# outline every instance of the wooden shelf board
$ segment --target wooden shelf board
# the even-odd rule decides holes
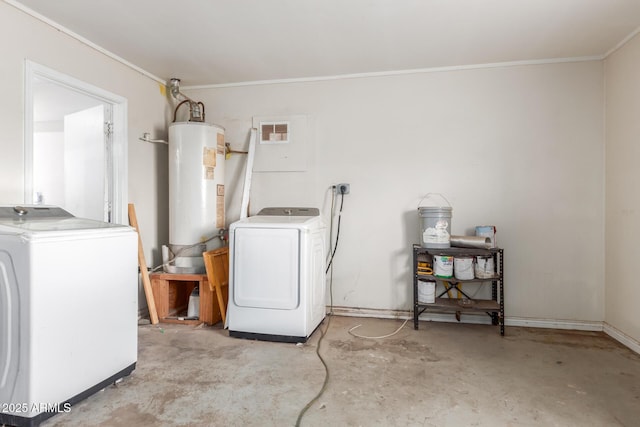
[[[453,311],[472,312],[500,311],[500,306],[497,301],[489,300],[482,300],[476,299],[474,304],[470,306],[463,306],[459,304],[457,299],[440,298],[436,298],[434,303],[430,303],[418,302],[419,307],[444,309]]]
[[[188,319],[180,320],[179,318],[175,317],[167,317],[165,318],[160,318],[160,322],[162,323],[175,324],[194,325],[198,325],[202,323],[205,323],[201,320],[197,319]]]

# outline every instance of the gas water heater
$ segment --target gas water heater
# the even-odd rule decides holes
[[[217,248],[221,245],[220,232],[225,228],[224,197],[224,175],[225,151],[224,128],[201,121],[173,122],[169,127],[169,247],[163,246],[163,263],[167,273],[188,273],[201,274],[205,272],[202,255],[204,251]]]

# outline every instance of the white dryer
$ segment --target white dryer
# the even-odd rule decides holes
[[[0,404],[0,425],[35,426],[56,413],[70,411],[70,406],[132,372],[137,362],[137,321],[138,299],[137,235],[131,227],[78,218],[59,208],[42,206],[30,207],[0,207]]]
[[[231,224],[229,233],[230,251],[229,296],[227,319],[230,336],[235,337],[285,342],[305,342],[324,318],[326,313],[325,283],[326,224],[316,208],[265,208],[256,215]]]

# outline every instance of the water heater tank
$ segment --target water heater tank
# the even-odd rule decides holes
[[[220,229],[224,228],[224,168],[225,156],[224,129],[218,126],[200,122],[177,122],[169,125],[169,248],[163,247],[163,262],[165,262],[165,271],[172,273],[205,273],[202,252],[221,246],[221,240],[217,237]],[[168,266],[166,262],[172,258],[176,258]]]

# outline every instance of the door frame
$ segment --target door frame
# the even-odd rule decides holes
[[[128,156],[127,99],[55,70],[29,60],[25,60],[24,135],[24,204],[31,204],[33,195],[33,133],[34,129],[33,116],[33,84],[35,78],[40,78],[96,99],[112,106],[112,167],[113,174],[111,178],[113,193],[111,223],[128,224],[127,209]]]

